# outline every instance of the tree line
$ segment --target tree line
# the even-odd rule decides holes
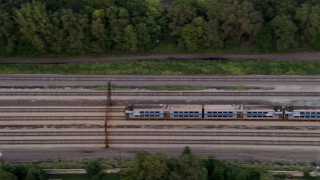
[[[64,54],[76,55],[86,53],[102,54],[119,53],[134,53],[147,52],[162,44],[170,43],[175,44],[182,49],[188,51],[196,51],[244,47],[255,48],[263,52],[280,51],[290,51],[300,48],[320,50],[320,0],[283,0],[279,1],[269,0],[174,0],[166,9],[160,0],[60,0],[53,1],[47,0],[0,0],[0,56]]]
[[[203,159],[192,153],[189,147],[185,147],[183,151],[179,157],[169,157],[162,153],[150,154],[144,151],[137,153],[131,162],[128,168],[125,169],[122,173],[122,179],[127,180],[270,180],[274,179],[272,175],[268,174],[265,170],[263,170],[256,168],[249,168],[241,167],[231,164],[222,162],[212,157],[208,157]]]

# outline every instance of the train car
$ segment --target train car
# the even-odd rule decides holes
[[[282,106],[278,105],[272,106],[252,105],[254,106],[244,106],[243,113],[243,118],[246,119],[254,119],[258,120],[275,119],[280,120],[278,119],[283,119],[283,110]]]
[[[136,104],[132,105],[128,105],[125,109],[125,113],[126,119],[160,119],[167,118],[170,116],[167,114],[165,114],[165,110],[169,109],[171,108],[167,105],[166,105],[158,104],[160,105],[146,104]]]
[[[243,105],[205,105],[204,108],[204,119],[213,119],[226,120],[247,119],[253,119],[257,120],[264,119],[282,119],[283,115],[283,110],[282,106],[263,106],[255,105],[251,106]]]
[[[169,109],[170,119],[203,119],[203,110],[202,112],[203,106],[201,105],[172,105],[170,111]]]
[[[284,119],[293,120],[306,120],[319,121],[320,119],[320,107],[306,106],[296,106],[288,105],[284,110]]]
[[[126,119],[202,119],[202,105],[163,105],[165,104],[153,105],[144,104],[140,105],[130,105],[125,108],[125,111]]]
[[[242,119],[243,117],[243,106],[241,105],[204,105],[203,115],[204,119],[221,119],[225,120],[240,119],[238,118]]]

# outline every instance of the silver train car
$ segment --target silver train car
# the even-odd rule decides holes
[[[130,105],[125,108],[125,113],[126,119],[198,119],[202,118],[203,115],[202,110],[202,105],[167,105],[161,104],[157,105],[137,104],[135,105]]]
[[[320,119],[320,109],[319,107],[307,106],[293,106],[291,105],[284,108],[284,119],[293,120],[304,120],[315,121],[319,121]]]
[[[142,120],[157,119],[172,119],[176,120],[181,119],[189,119],[198,120],[202,119],[211,120],[237,120],[241,119],[264,120],[283,119],[283,110],[282,106],[257,106],[229,105],[167,105],[161,104],[157,105],[139,104],[133,104],[135,105],[130,105],[125,108],[125,113],[126,119],[138,119]]]
[[[283,110],[281,106],[258,106],[256,105],[252,106],[236,105],[205,105],[204,108],[204,115],[203,119],[224,119],[228,120],[228,119],[232,120],[241,119],[281,119],[283,115]]]

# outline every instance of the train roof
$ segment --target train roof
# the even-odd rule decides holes
[[[298,111],[299,109],[299,111],[308,110],[316,110],[320,111],[320,107],[318,106],[294,106],[290,105],[292,106],[287,106],[286,105],[285,110],[290,112],[294,111]]]
[[[173,110],[177,109],[192,110],[196,110],[202,109],[202,105],[181,105],[169,104],[171,105],[165,104],[135,104],[127,106],[127,109],[133,110],[134,109],[164,109]]]

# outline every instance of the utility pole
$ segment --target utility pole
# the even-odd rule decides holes
[[[106,104],[106,108],[105,123],[105,147],[107,148],[109,147],[108,134],[107,128],[108,124],[109,116],[111,113],[111,108],[112,104],[111,99],[111,84],[109,80],[108,85],[107,97]]]

